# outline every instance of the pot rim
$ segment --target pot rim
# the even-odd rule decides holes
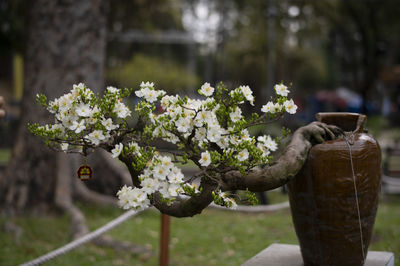
[[[367,116],[363,114],[347,112],[320,112],[315,115],[317,121],[328,124],[331,124],[340,127],[343,131],[347,132],[358,133],[362,133],[364,130],[364,124],[367,120]]]

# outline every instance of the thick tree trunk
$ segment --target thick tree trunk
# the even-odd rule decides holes
[[[28,29],[29,33],[25,58],[25,87],[21,110],[22,114],[17,134],[17,141],[12,153],[12,159],[3,176],[0,177],[0,208],[7,211],[18,212],[28,209],[33,210],[46,210],[54,205],[54,201],[56,181],[57,157],[56,153],[46,148],[42,142],[27,131],[27,122],[38,122],[42,123],[51,122],[49,114],[35,102],[36,93],[44,93],[51,99],[59,96],[71,89],[73,83],[83,82],[93,89],[98,90],[103,87],[103,71],[106,40],[106,14],[107,4],[105,0],[74,1],[70,0],[37,0],[32,2]]]

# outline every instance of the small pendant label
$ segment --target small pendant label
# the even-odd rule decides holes
[[[92,170],[88,165],[83,165],[78,169],[77,173],[80,180],[85,181],[89,180],[92,176],[93,171]]]

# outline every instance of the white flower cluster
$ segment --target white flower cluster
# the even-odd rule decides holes
[[[152,125],[152,136],[175,144],[184,141],[195,143],[200,150],[198,165],[207,169],[212,168],[214,163],[218,164],[222,158],[234,158],[239,165],[245,163],[259,154],[267,161],[270,153],[277,150],[277,142],[267,135],[256,138],[251,136],[246,128],[239,126],[246,122],[239,105],[247,101],[254,106],[254,98],[252,90],[247,86],[241,86],[229,93],[231,106],[222,106],[218,100],[212,97],[216,90],[208,83],[204,83],[199,90],[199,94],[208,97],[203,100],[170,95],[166,95],[164,91],[159,91],[154,88],[154,84],[149,82],[141,83],[141,89],[134,93],[145,100],[141,106],[148,106],[147,115]],[[160,166],[153,166],[152,171],[156,171],[149,174],[149,170],[145,169],[146,185],[151,189],[145,193],[150,194],[157,190],[167,199],[182,192],[177,186],[172,188],[179,190],[169,191],[165,182],[163,186],[159,183],[164,181],[167,170]],[[274,107],[266,110],[264,106],[262,112],[274,114],[285,110],[289,113],[294,113],[297,109],[292,100],[287,100],[288,91],[286,86],[279,84],[274,87],[281,102],[270,102],[266,105]],[[164,112],[159,114],[152,112],[150,107],[158,100]],[[234,200],[224,196],[221,191],[220,196],[223,200],[225,206],[236,206]],[[224,123],[218,113],[225,109],[227,116]],[[213,156],[216,152],[215,146],[219,147],[218,155]]]
[[[48,111],[54,114],[56,119],[54,125],[47,125],[38,128],[49,131],[58,132],[57,137],[64,138],[65,142],[61,144],[61,149],[67,151],[69,147],[68,142],[73,139],[80,143],[88,143],[94,146],[98,145],[109,140],[114,130],[117,130],[120,126],[117,119],[124,119],[131,115],[131,112],[127,106],[120,101],[120,90],[113,87],[108,87],[105,94],[108,96],[103,98],[104,106],[111,106],[110,110],[105,110],[101,108],[98,100],[92,91],[86,87],[82,82],[77,85],[73,85],[73,89],[68,93],[50,102],[47,107]]]
[[[297,109],[297,107],[292,99],[288,99],[283,102],[283,104],[278,103],[274,103],[271,101],[267,102],[267,104],[262,106],[262,107],[261,111],[265,113],[270,113],[272,114],[277,113],[282,111],[283,107],[284,107],[286,111],[290,114],[295,114]],[[274,86],[274,87],[276,94],[282,96],[287,97],[289,92],[290,92],[286,86],[282,84],[278,84]]]
[[[257,147],[261,150],[263,151],[263,156],[266,156],[270,154],[270,151],[276,151],[278,148],[278,146],[276,142],[268,135],[263,135],[265,136],[260,136],[256,139],[258,140]]]
[[[184,176],[179,168],[174,165],[170,157],[157,155],[154,156],[149,165],[139,177],[141,188],[135,188],[124,186],[117,194],[119,200],[118,203],[124,209],[128,209],[132,208],[141,209],[148,207],[150,203],[149,198],[150,195],[157,191],[162,195],[163,199],[173,200],[177,196],[184,194]],[[186,185],[190,187],[192,185]]]
[[[277,95],[276,100],[269,102],[260,109],[265,113],[261,118],[257,115],[251,120],[244,117],[241,105],[247,102],[253,106],[255,98],[249,86],[241,86],[229,92],[222,85],[215,88],[205,82],[198,91],[206,99],[197,99],[168,95],[162,90],[155,90],[153,82],[142,82],[135,95],[143,99],[136,107],[140,118],[147,120],[146,128],[136,137],[144,142],[143,136],[150,136],[150,140],[158,138],[178,145],[180,150],[191,149],[191,157],[202,170],[211,173],[221,164],[242,171],[267,162],[271,158],[270,153],[277,150],[277,143],[272,137],[267,135],[256,137],[250,135],[247,128],[252,122],[257,123],[282,112],[295,113],[297,108],[292,99],[287,98],[289,91],[285,85],[279,83],[274,87]],[[168,204],[182,194],[192,195],[200,192],[191,184],[185,184],[182,171],[174,165],[170,157],[160,155],[149,147],[141,147],[135,142],[128,142],[134,139],[120,133],[128,131],[125,119],[131,115],[130,109],[120,99],[130,94],[113,87],[107,87],[103,97],[99,98],[81,82],[69,92],[46,105],[39,95],[38,100],[56,117],[55,124],[33,127],[33,132],[41,137],[54,140],[65,151],[78,148],[81,153],[84,147],[95,147],[105,143],[111,151],[112,157],[116,158],[132,154],[132,164],[143,173],[139,176],[140,186],[135,188],[124,186],[117,194],[120,206],[125,209],[133,208],[142,209],[148,207],[153,193],[158,192]],[[229,207],[236,207],[235,201],[220,191],[215,194],[219,204]],[[160,113],[154,113],[155,107],[159,103],[164,111]]]
[[[166,94],[166,92],[162,90],[154,90],[154,83],[152,82],[142,82],[140,85],[141,89],[135,92],[136,96],[142,98],[142,97],[145,98],[146,101],[152,103],[156,101],[158,97]]]
[[[243,95],[248,102],[252,105],[254,106],[254,97],[252,93],[252,91],[249,86],[240,86],[240,87],[232,91],[231,91],[230,95],[233,97],[235,94],[238,95]],[[242,103],[241,101],[240,103]]]
[[[248,160],[250,156],[254,155],[256,151],[245,148],[246,145],[255,145],[262,156],[267,157],[271,151],[277,150],[277,143],[269,136],[263,136],[257,139],[250,136],[246,128],[237,129],[237,124],[244,121],[242,110],[239,105],[247,101],[253,105],[254,103],[254,98],[252,90],[247,86],[241,86],[229,93],[232,100],[237,99],[237,104],[228,107],[229,119],[224,125],[217,114],[223,107],[212,96],[215,90],[209,83],[204,83],[198,93],[208,97],[204,100],[186,98],[182,99],[178,94],[174,96],[166,95],[164,91],[158,91],[154,89],[153,83],[142,83],[140,91],[136,91],[136,95],[140,96],[150,103],[153,103],[153,96],[149,98],[148,94],[161,96],[160,101],[161,107],[166,111],[160,114],[149,112],[149,119],[154,126],[153,131],[153,137],[163,139],[174,144],[184,139],[197,143],[198,147],[203,150],[198,161],[199,165],[206,167],[210,165],[212,161],[210,152],[208,150],[210,146],[215,144],[224,152],[223,155],[233,155],[240,163]],[[268,113],[273,114],[283,111],[283,106],[287,112],[294,113],[297,107],[294,105],[293,100],[285,100],[282,106],[278,103],[269,102],[261,111]],[[287,95],[288,91],[286,86],[281,84],[275,86],[277,94],[282,96]],[[268,108],[273,105],[275,108]]]

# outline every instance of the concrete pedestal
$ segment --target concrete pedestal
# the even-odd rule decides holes
[[[261,266],[265,265],[267,266],[271,265],[278,266],[304,266],[300,251],[299,245],[277,244],[272,244],[267,248],[263,250],[249,260],[245,262],[242,266]],[[369,251],[367,255],[365,266],[394,266],[394,254],[390,252],[383,252]]]

